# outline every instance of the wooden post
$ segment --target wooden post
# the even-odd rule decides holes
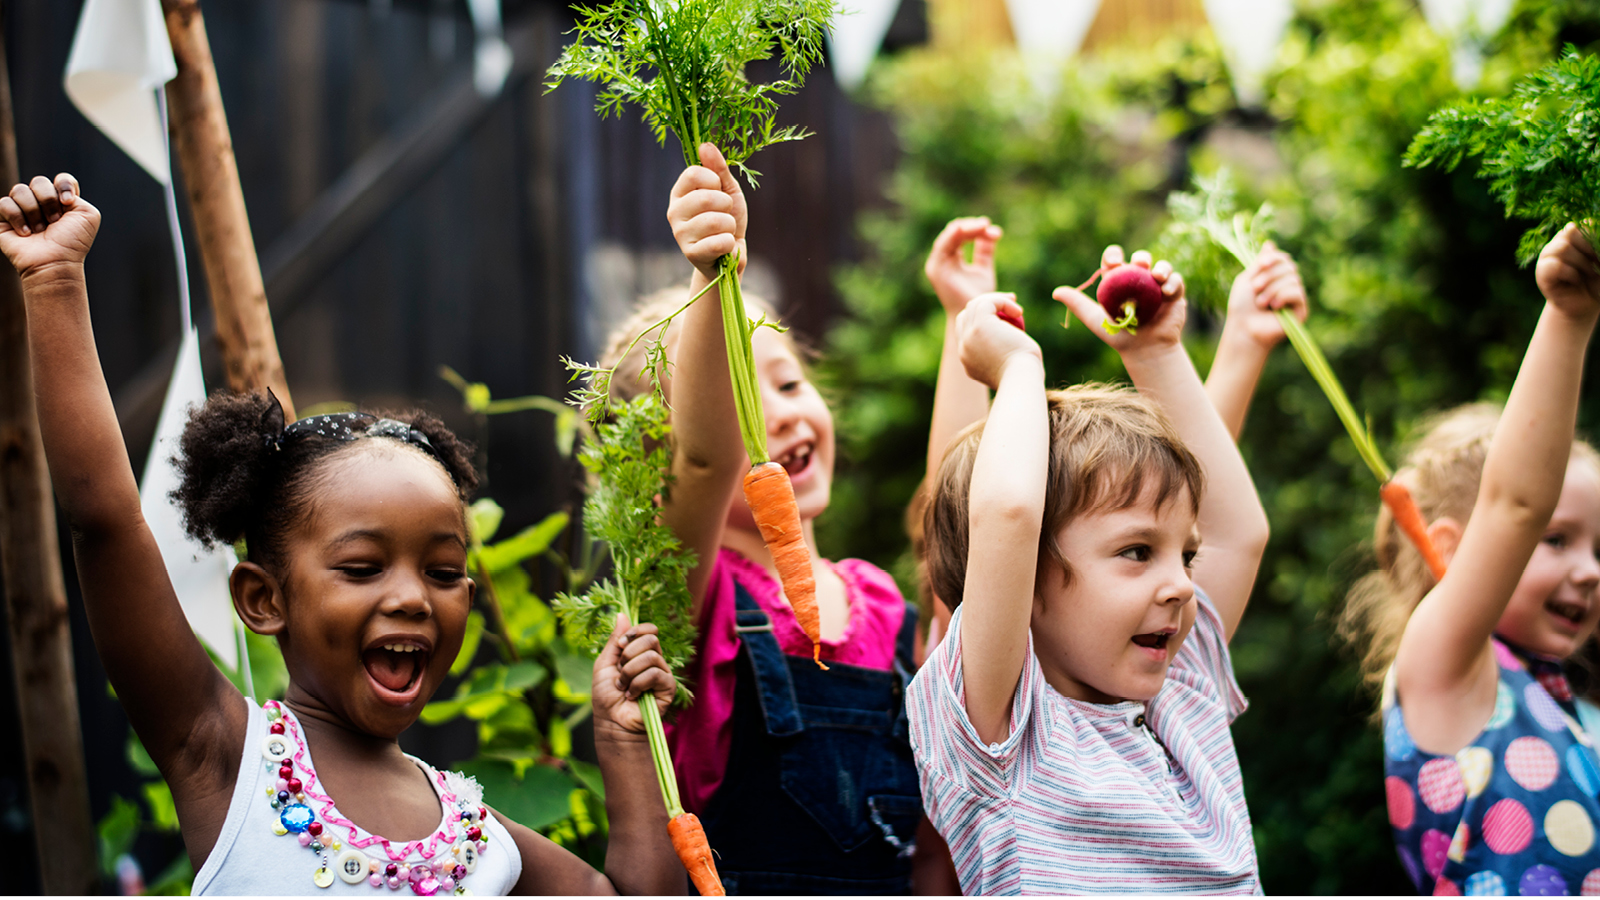
[[[166,87],[172,130],[201,251],[229,385],[235,390],[244,391],[270,387],[282,403],[288,420],[294,420],[294,411],[277,347],[262,277],[251,232],[214,65],[198,0],[161,0],[178,74]]]
[[[91,818],[72,653],[69,615],[62,574],[54,504],[36,412],[25,313],[19,278],[9,265],[0,264],[0,443],[0,559],[13,664],[41,886],[46,894],[92,894],[99,888],[95,833]],[[3,38],[0,34],[0,182],[5,190],[20,180]]]

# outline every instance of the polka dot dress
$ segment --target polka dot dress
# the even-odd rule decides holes
[[[1451,757],[1422,752],[1410,738],[1392,689],[1386,691],[1383,713],[1387,807],[1400,859],[1420,893],[1439,895],[1600,895],[1600,799],[1600,770],[1589,737],[1563,703],[1558,702],[1511,649],[1497,639],[1493,642],[1500,673],[1496,704],[1484,731],[1467,747]]]

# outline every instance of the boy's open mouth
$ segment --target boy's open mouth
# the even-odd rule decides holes
[[[409,697],[418,686],[430,656],[428,648],[412,639],[369,647],[362,655],[363,664],[371,680],[386,694],[395,695],[384,699],[405,703],[415,698]]]
[[[1160,650],[1165,650],[1172,632],[1155,632],[1137,635],[1132,638],[1133,642],[1143,647]]]
[[[791,478],[806,470],[810,466],[814,448],[814,444],[808,440],[791,448],[775,461],[782,465]]]

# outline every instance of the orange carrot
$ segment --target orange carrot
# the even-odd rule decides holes
[[[725,890],[720,880],[704,829],[695,814],[685,812],[672,818],[669,822],[669,831],[675,851],[686,868],[698,893],[703,896],[725,896]]]
[[[744,492],[753,517],[771,554],[785,594],[801,627],[813,643],[813,658],[822,669],[828,668],[820,660],[820,615],[815,594],[815,583],[809,548],[805,542],[799,514],[789,477],[782,465],[769,461],[752,467],[744,478]]]
[[[1408,488],[1391,478],[1380,487],[1380,495],[1384,503],[1389,509],[1396,524],[1418,549],[1436,581],[1442,579],[1446,570],[1445,562],[1427,534],[1427,525]]]

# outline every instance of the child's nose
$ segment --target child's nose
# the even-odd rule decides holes
[[[763,399],[763,410],[769,434],[781,434],[796,424],[799,418],[799,405],[778,390],[767,390]]]
[[[430,615],[432,610],[427,588],[421,576],[404,576],[396,579],[391,590],[386,594],[383,604],[383,612],[407,616],[424,618]]]
[[[1600,586],[1600,561],[1593,552],[1586,550],[1579,550],[1579,559],[1570,577],[1575,585],[1588,589]]]

